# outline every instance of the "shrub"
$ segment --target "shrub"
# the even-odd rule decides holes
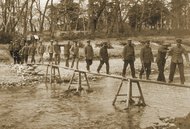
[[[13,36],[11,34],[3,32],[0,32],[0,43],[5,44],[10,42],[13,38]]]

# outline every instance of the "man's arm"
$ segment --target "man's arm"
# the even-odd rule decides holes
[[[183,49],[183,53],[185,56],[187,62],[189,62],[189,57],[188,53],[184,47]]]

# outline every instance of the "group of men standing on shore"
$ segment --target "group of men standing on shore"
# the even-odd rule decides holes
[[[40,57],[43,57],[42,56],[45,51],[45,47],[43,46],[41,40],[38,47],[37,48],[37,44],[38,43],[34,42],[31,44],[30,44],[23,39],[25,38],[23,38],[19,41],[20,40],[10,41],[9,48],[8,48],[10,52],[10,53],[14,60],[14,64],[22,64],[26,63],[27,65],[28,61],[28,57],[31,56],[31,61],[29,62],[34,63],[36,63],[35,56],[37,52],[39,53]],[[40,62],[41,62],[43,58],[41,58],[40,58]]]
[[[169,55],[171,58],[169,80],[168,82],[171,83],[174,77],[176,66],[178,66],[180,75],[181,84],[184,84],[185,80],[184,71],[184,66],[183,59],[182,55],[184,54],[188,63],[189,63],[189,57],[187,52],[181,44],[182,42],[181,38],[176,40],[177,45],[168,50],[169,44],[165,43],[161,44],[158,50],[156,61],[158,69],[158,74],[157,81],[161,81],[166,82],[165,75],[164,76],[165,66],[166,60]],[[70,56],[72,59],[71,68],[73,68],[76,61],[76,69],[78,69],[79,59],[80,59],[79,50],[79,42],[76,40],[73,41],[73,45],[72,46],[69,40],[67,44],[59,45],[57,40],[51,40],[49,46],[48,44],[47,50],[49,54],[49,63],[55,62],[56,66],[60,64],[61,55],[61,47],[64,47],[65,66],[69,68],[69,62]],[[16,40],[14,43],[12,42],[9,47],[10,52],[14,59],[14,63],[28,63],[28,56],[31,55],[31,63],[35,63],[35,54],[38,53],[40,57],[39,63],[44,63],[43,56],[44,52],[46,51],[46,47],[42,43],[40,40],[39,46],[33,43],[30,47],[28,43],[20,44]],[[140,59],[142,66],[139,74],[139,78],[141,79],[145,71],[146,79],[149,80],[151,72],[151,65],[154,61],[154,58],[152,50],[150,46],[150,42],[148,39],[144,44],[140,51]],[[122,72],[122,76],[125,77],[126,75],[126,69],[128,65],[130,65],[131,73],[132,78],[137,78],[135,74],[135,50],[133,45],[132,40],[128,40],[123,49],[122,54],[123,59],[124,63]],[[108,46],[107,42],[103,42],[101,47],[99,51],[99,55],[100,63],[97,69],[98,74],[99,73],[104,63],[106,64],[106,73],[109,74],[109,61]],[[92,66],[94,55],[94,51],[92,45],[90,44],[91,40],[87,40],[87,42],[84,48],[84,53],[86,64],[86,68],[89,72],[91,64]]]

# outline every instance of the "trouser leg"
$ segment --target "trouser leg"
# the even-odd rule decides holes
[[[146,63],[146,79],[149,79],[149,77],[151,73],[151,63]]]
[[[139,77],[142,78],[142,76],[144,72],[145,68],[144,64],[142,64],[142,67],[140,71]]]
[[[106,73],[109,74],[109,60],[108,60],[105,62],[106,66]]]
[[[129,63],[130,63],[131,74],[134,79],[135,76],[135,70],[134,65],[134,61],[130,61]]]
[[[68,67],[69,67],[69,55],[65,54],[64,57],[65,55],[65,66]]]
[[[75,60],[76,57],[73,57],[72,61],[71,68],[73,68]]]
[[[128,65],[128,63],[125,59],[124,61],[123,69],[122,73],[122,76],[125,76],[126,74],[126,69]]]
[[[184,71],[184,64],[183,63],[179,63],[178,65],[180,76],[181,84],[184,84],[185,80]]]
[[[171,62],[170,67],[169,81],[173,81],[174,76],[176,68],[176,63]]]
[[[97,69],[97,71],[98,73],[101,69],[104,63],[104,61],[102,60],[100,60],[100,63]]]
[[[78,56],[76,64],[76,69],[78,69],[79,61],[80,60]]]

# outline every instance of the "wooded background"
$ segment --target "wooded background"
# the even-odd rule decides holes
[[[43,0],[46,4],[42,6],[42,0],[4,0],[0,0],[0,27],[1,35],[6,36],[5,37],[9,35],[14,36],[18,34],[24,36],[30,34],[49,34],[51,38],[55,37],[57,32],[65,37],[68,32],[70,37],[72,33],[79,33],[83,35],[99,36],[101,35],[105,37],[124,36],[147,35],[173,35],[188,34],[190,29],[190,0],[169,0],[171,1],[163,0],[75,0],[61,0],[56,4],[53,0]]]

